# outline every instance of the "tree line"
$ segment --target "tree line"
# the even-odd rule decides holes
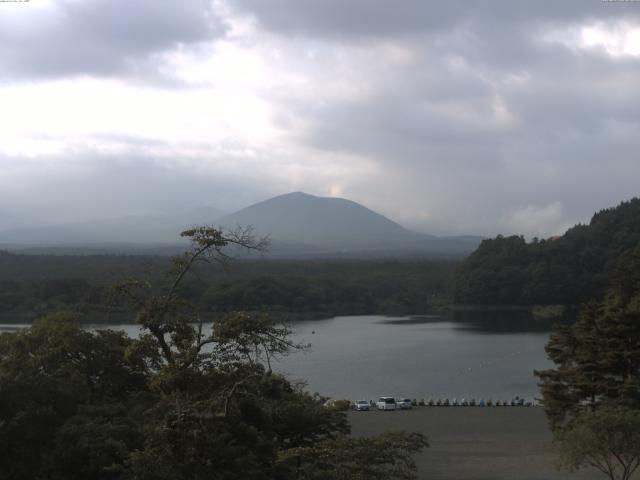
[[[391,314],[422,313],[449,302],[451,273],[455,264],[447,261],[407,260],[398,261],[372,260],[242,260],[234,262],[233,269],[211,270],[195,266],[193,275],[180,284],[180,294],[204,312],[225,312],[237,310],[264,311],[289,314],[300,317],[387,313]],[[122,322],[131,313],[114,298],[112,284],[127,277],[146,278],[150,283],[162,284],[163,270],[170,267],[169,259],[162,257],[110,256],[61,257],[0,254],[0,319],[32,319],[47,312],[64,309],[81,313],[87,322]]]
[[[589,300],[603,298],[612,274],[620,263],[622,256],[640,243],[640,199],[635,198],[610,209],[603,210],[595,214],[588,225],[576,225],[560,237],[547,239],[534,239],[528,243],[522,236],[500,236],[485,240],[456,270],[453,281],[453,298],[456,303],[471,304],[514,304],[518,305],[551,304],[579,305]]]
[[[555,363],[555,368],[536,372],[540,382],[544,408],[558,446],[562,465],[573,471],[588,466],[598,470],[612,480],[630,480],[640,466],[640,244],[625,254],[612,275],[604,300],[585,302],[575,324],[556,327],[546,347],[547,356]]]

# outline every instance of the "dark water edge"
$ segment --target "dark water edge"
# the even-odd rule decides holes
[[[569,325],[576,321],[578,312],[577,308],[565,308],[559,316],[544,316],[536,315],[535,307],[528,307],[519,309],[471,309],[453,310],[447,313],[446,318],[450,321],[464,328],[480,333],[507,333],[550,332],[555,325]]]
[[[112,311],[103,309],[92,311],[78,311],[71,309],[60,308],[41,313],[31,312],[4,312],[0,313],[0,326],[12,324],[21,325],[30,325],[36,320],[50,314],[61,312],[68,312],[73,314],[77,314],[82,324],[92,325],[99,324],[107,326],[110,325],[135,324],[135,315],[130,312],[125,312],[121,310],[114,310]]]
[[[338,317],[370,315],[375,316],[386,316],[390,318],[411,317],[407,322],[420,323],[445,319],[454,323],[467,324],[470,329],[494,333],[505,332],[539,332],[550,331],[555,324],[572,324],[578,315],[578,306],[549,306],[491,305],[445,305],[435,309],[421,313],[402,311],[393,312],[355,311],[334,311],[330,310],[301,312],[295,312],[275,310],[244,310],[249,313],[267,315],[277,321],[290,323],[321,320]],[[15,324],[29,325],[35,320],[50,313],[65,311],[76,313],[83,324],[96,325],[110,325],[135,324],[135,313],[121,308],[100,308],[79,310],[60,308],[45,312],[0,312],[0,325]],[[200,312],[203,318],[210,320],[227,312]]]
[[[381,322],[389,324],[400,325],[439,323],[445,321],[450,322],[455,325],[458,330],[466,330],[477,333],[497,334],[502,333],[550,333],[556,325],[568,325],[573,323],[577,316],[577,309],[564,307],[560,315],[544,316],[536,315],[534,307],[508,306],[498,306],[494,308],[483,307],[475,308],[468,306],[461,307],[454,307],[448,310],[424,315],[414,315],[404,318],[399,318],[391,315]]]

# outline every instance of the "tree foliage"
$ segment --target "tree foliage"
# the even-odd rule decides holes
[[[559,327],[551,336],[545,350],[557,368],[536,372],[540,379],[545,411],[552,427],[556,441],[561,451],[563,465],[576,469],[589,464],[614,479],[629,479],[640,463],[639,437],[640,421],[640,291],[638,277],[640,262],[640,244],[622,257],[618,267],[612,276],[611,286],[603,303],[591,303],[584,306],[575,325]]]
[[[574,418],[558,433],[556,441],[560,448],[560,464],[570,470],[575,470],[587,466],[597,469],[612,480],[630,480],[640,465],[640,410],[619,406],[613,407],[605,406],[589,411],[584,411]]]
[[[121,333],[110,331],[89,332],[82,330],[72,316],[59,314],[46,317],[34,323],[30,329],[0,335],[0,460],[5,478],[16,479],[40,478],[45,470],[52,478],[105,478],[102,467],[112,466],[117,470],[124,460],[121,453],[141,446],[137,414],[147,406],[152,394],[146,383],[150,373],[144,358],[131,349],[135,342]],[[84,452],[74,476],[67,471],[70,463],[61,459],[77,462],[72,452]],[[96,444],[104,434],[109,438],[108,442]],[[116,411],[121,413],[115,421],[111,415]]]
[[[191,268],[195,275],[189,275],[180,282],[177,293],[202,312],[264,311],[304,318],[321,318],[338,315],[422,313],[450,301],[450,277],[455,263],[450,261],[361,259],[357,260],[267,259],[235,260],[232,269],[210,268],[201,261]],[[111,285],[125,276],[135,279],[145,278],[155,285],[161,284],[172,263],[165,257],[99,255],[85,256],[23,255],[0,252],[0,317],[31,319],[51,311],[66,310],[81,313],[80,320],[89,323],[122,323],[130,320],[131,313],[119,300],[114,302]]]
[[[629,285],[638,285],[638,271],[636,267],[640,266],[640,244],[621,258],[619,266],[613,275],[614,279],[605,300],[600,303],[588,303],[582,309],[578,319],[572,326],[559,326],[551,336],[546,348],[549,358],[556,364],[556,368],[537,372],[540,379],[546,412],[553,425],[560,425],[569,417],[603,402],[614,402],[640,408],[640,288],[632,290]]]
[[[454,277],[454,300],[459,303],[474,304],[560,304],[577,305],[593,299],[602,299],[620,258],[640,243],[640,198],[635,198],[614,208],[603,210],[595,214],[588,225],[576,225],[561,236],[544,240],[534,239],[529,243],[521,236],[498,237],[486,240],[459,266]]]

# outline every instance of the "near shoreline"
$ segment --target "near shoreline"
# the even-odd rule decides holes
[[[417,431],[426,435],[431,446],[416,456],[419,480],[425,480],[602,480],[602,474],[594,470],[572,473],[557,470],[555,466],[557,458],[553,448],[551,433],[541,408],[494,407],[487,408],[471,407],[428,408],[420,407],[409,410],[392,412],[388,411],[348,412],[354,436],[373,436],[389,430]]]

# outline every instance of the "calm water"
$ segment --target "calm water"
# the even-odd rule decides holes
[[[551,365],[544,352],[544,346],[548,339],[548,332],[531,331],[519,321],[511,331],[481,322],[466,322],[443,318],[359,316],[301,323],[294,326],[298,341],[313,343],[309,352],[290,356],[281,363],[282,370],[294,378],[307,379],[309,389],[331,397],[372,399],[382,395],[407,396],[412,398],[447,397],[510,399],[516,395],[532,399],[538,395],[537,382],[532,370],[546,368]],[[534,325],[533,330],[540,330],[539,325]]]
[[[459,314],[454,318],[432,317],[398,317],[364,316],[337,317],[324,320],[299,322],[292,325],[295,341],[302,343],[312,343],[310,351],[295,353],[281,360],[277,368],[294,379],[306,379],[309,391],[336,398],[358,398],[373,399],[381,395],[408,396],[412,398],[450,397],[509,399],[517,395],[530,399],[539,396],[533,370],[547,368],[552,364],[545,357],[544,346],[548,339],[548,325],[533,322],[509,313],[484,315]],[[114,325],[110,328],[127,331],[131,335],[137,335],[139,329],[133,325]],[[2,325],[0,331],[15,328],[15,326]]]

